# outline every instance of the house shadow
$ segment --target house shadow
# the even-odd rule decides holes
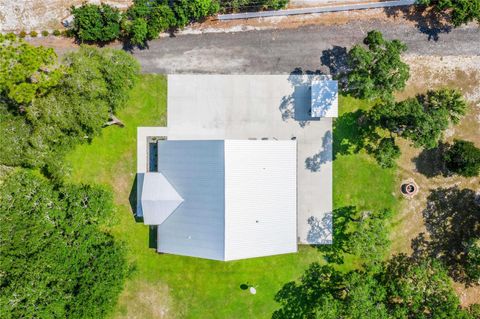
[[[449,173],[444,159],[445,153],[448,149],[448,144],[444,143],[440,143],[436,148],[430,149],[425,149],[416,157],[411,160],[415,165],[417,171],[428,178],[431,178],[436,176],[440,176],[448,177]]]
[[[456,187],[439,188],[432,191],[427,199],[427,206],[422,213],[427,232],[420,234],[412,241],[411,245],[413,252],[413,257],[421,258],[429,257],[441,260],[446,267],[450,275],[455,281],[465,283],[467,286],[475,283],[475,279],[470,278],[466,271],[466,259],[468,251],[468,243],[476,238],[480,237],[480,195],[473,190],[469,189],[460,189]]]
[[[158,226],[154,225],[150,225],[149,228],[149,248],[157,249],[157,237],[158,231],[157,233]]]
[[[441,33],[449,33],[452,29],[452,23],[449,14],[443,11],[440,11],[433,8],[420,5],[413,5],[415,6],[401,7],[389,7],[384,9],[388,17],[399,17],[401,16],[410,21],[414,22],[416,27],[419,31],[427,36],[429,41],[438,41]]]
[[[308,125],[309,121],[318,121],[320,118],[312,118],[311,113],[311,83],[313,78],[321,78],[325,76],[320,70],[312,71],[308,70],[304,70],[301,68],[295,68],[289,75],[288,80],[294,91],[290,95],[283,96],[280,102],[279,110],[283,121],[293,120],[297,122],[302,128]]]
[[[138,188],[137,188],[139,181],[139,174],[136,174],[129,195],[129,202],[132,214],[136,222],[143,222],[143,217],[139,216],[138,215],[137,209],[138,205],[138,199],[137,194]],[[140,180],[141,178],[143,181],[143,176],[140,176]]]
[[[322,149],[317,153],[310,157],[306,158],[305,163],[305,167],[312,172],[317,172],[321,170],[322,165],[332,161],[333,157],[333,140],[332,133],[329,129],[324,135],[322,139]]]

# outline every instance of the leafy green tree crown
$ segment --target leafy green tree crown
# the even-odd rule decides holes
[[[451,171],[463,176],[468,177],[472,177],[480,175],[480,149],[475,146],[473,142],[466,141],[462,140],[455,140],[453,145],[449,148],[445,155],[445,160],[447,168]]]
[[[397,40],[387,41],[380,32],[375,30],[369,32],[364,41],[366,48],[357,44],[348,52],[347,59],[349,70],[347,77],[346,91],[350,94],[358,98],[366,99],[381,98],[391,98],[394,91],[401,90],[404,88],[409,77],[409,67],[401,59],[401,54],[407,50],[407,46],[403,43]]]

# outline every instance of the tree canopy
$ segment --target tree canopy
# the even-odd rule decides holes
[[[400,102],[387,101],[374,107],[369,113],[369,117],[374,125],[389,132],[389,133],[398,135],[410,140],[415,147],[425,147],[429,149],[436,147],[444,131],[448,128],[450,124],[457,124],[461,118],[466,112],[467,104],[459,92],[451,89],[442,89],[435,91],[429,91],[425,94],[421,94]]]
[[[8,98],[9,91],[0,92],[1,97],[0,102],[0,132],[1,136],[0,143],[2,150],[0,154],[0,164],[15,166],[50,168],[50,173],[54,173],[51,169],[59,166],[59,162],[65,153],[75,145],[90,140],[100,133],[102,127],[113,113],[125,104],[130,90],[136,81],[139,67],[135,59],[123,51],[110,49],[98,49],[91,47],[81,47],[79,51],[67,54],[61,68],[65,71],[55,85],[50,86],[47,93],[39,94],[27,104],[22,104],[22,112],[18,112],[18,103]],[[22,84],[18,80],[17,85],[28,84],[30,79],[24,78]],[[32,46],[28,44],[22,44],[28,48]]]
[[[466,141],[462,140],[455,140],[453,145],[449,147],[444,156],[447,168],[451,171],[460,175],[467,177],[472,177],[480,175],[480,149],[475,146],[473,142]]]
[[[454,26],[458,26],[474,21],[480,22],[480,0],[417,0],[418,4],[434,6],[437,10],[441,11],[445,11],[447,10],[451,11],[451,18]]]
[[[383,259],[390,244],[387,230],[389,217],[392,215],[390,211],[382,211],[378,212],[364,211],[361,212],[352,206],[337,209],[333,211],[333,234],[334,240],[331,245],[320,246],[319,249],[325,254],[327,261],[338,263],[343,263],[343,258],[345,254],[355,255],[366,263],[374,263]]]
[[[374,30],[369,32],[364,40],[365,47],[360,45],[356,45],[347,53],[347,62],[349,70],[346,76],[346,92],[355,97],[363,99],[386,98],[391,98],[394,91],[403,89],[409,77],[409,66],[401,60],[401,54],[407,50],[407,46],[398,40],[387,41],[379,31]]]
[[[4,35],[0,34],[0,94],[3,96],[20,105],[28,105],[35,98],[46,94],[50,88],[56,86],[60,80],[63,74],[63,68],[59,66],[55,52],[51,48],[37,47],[30,45],[23,40],[12,34]]]
[[[95,41],[102,42],[108,42],[117,39],[120,34],[120,27],[121,15],[119,10],[106,4],[97,5],[84,3],[82,6],[71,8],[71,12],[74,17],[72,30],[76,37],[83,42],[91,42]]]
[[[273,313],[274,319],[287,318],[324,318],[328,319],[347,318],[454,318],[475,318],[467,310],[463,310],[459,307],[460,303],[451,286],[447,273],[437,261],[429,259],[417,259],[403,255],[397,255],[387,262],[358,270],[345,273],[339,271],[328,265],[322,266],[317,263],[312,264],[302,277],[299,283],[295,282],[286,283],[274,298],[282,307]]]
[[[0,189],[0,251],[0,262],[2,266],[0,280],[0,312],[3,318],[102,318],[113,306],[122,288],[126,272],[126,261],[122,246],[105,230],[109,227],[106,223],[112,216],[112,195],[102,188],[83,185],[67,185],[57,188],[46,179],[33,172],[20,170],[7,175]]]

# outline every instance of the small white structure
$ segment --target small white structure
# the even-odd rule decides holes
[[[311,84],[311,116],[314,118],[334,118],[338,117],[338,81],[330,80],[314,80]]]
[[[183,199],[170,184],[162,173],[154,172],[149,172],[144,174],[141,200],[142,212],[145,224],[150,225],[159,225],[163,223],[177,208],[184,200]]]
[[[198,257],[224,261],[296,252],[297,248],[296,224],[297,220],[296,181],[296,141],[288,140],[279,141],[271,140],[216,140],[200,141],[162,140],[158,142],[158,172],[148,172],[143,175],[141,191],[141,210],[145,224],[157,225],[157,248],[159,252]]]

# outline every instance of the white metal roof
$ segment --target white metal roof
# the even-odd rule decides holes
[[[161,252],[220,260],[231,260],[295,252],[297,251],[296,220],[296,141],[287,140],[281,141],[268,140],[184,141],[177,140],[171,141],[158,141],[158,168],[185,201],[162,223],[158,226],[157,249]]]
[[[231,260],[295,252],[297,251],[296,224],[297,219],[296,200],[296,142],[289,140],[278,141],[270,140],[225,140],[225,260]]]
[[[144,223],[148,225],[158,225],[163,223],[177,208],[183,201],[183,199],[176,191],[162,173],[154,172],[144,173],[142,192],[141,197],[141,201]]]
[[[338,117],[338,81],[330,80],[324,80],[320,81],[316,80],[311,82],[311,116],[320,118],[321,117]]]

